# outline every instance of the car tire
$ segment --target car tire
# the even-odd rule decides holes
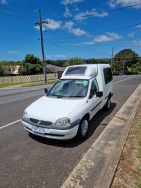
[[[88,133],[89,125],[89,119],[86,115],[81,121],[79,125],[78,131],[76,136],[78,140],[82,140],[85,139]]]
[[[106,111],[109,111],[111,104],[111,99],[108,97],[107,101],[103,109]]]

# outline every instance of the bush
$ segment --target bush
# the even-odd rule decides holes
[[[70,59],[66,62],[66,66],[76,65],[85,64],[85,61],[80,58],[74,57],[76,58],[72,58]]]

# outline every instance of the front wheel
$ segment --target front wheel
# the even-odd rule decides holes
[[[78,140],[82,140],[87,136],[89,125],[89,121],[87,117],[84,117],[81,121],[79,125],[79,126],[77,134],[77,138]]]
[[[104,107],[104,110],[109,111],[111,105],[111,101],[109,97]]]

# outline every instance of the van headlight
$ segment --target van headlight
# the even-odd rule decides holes
[[[27,112],[24,111],[22,118],[26,120],[29,120],[29,116],[28,116]]]
[[[55,124],[58,126],[68,126],[72,123],[71,122],[69,118],[62,118],[58,120],[57,120]]]

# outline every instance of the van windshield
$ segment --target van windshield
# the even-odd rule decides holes
[[[85,97],[87,93],[89,82],[88,80],[83,80],[67,79],[68,80],[63,79],[61,80],[60,80],[51,88],[47,94],[47,96],[51,96],[64,97]]]

